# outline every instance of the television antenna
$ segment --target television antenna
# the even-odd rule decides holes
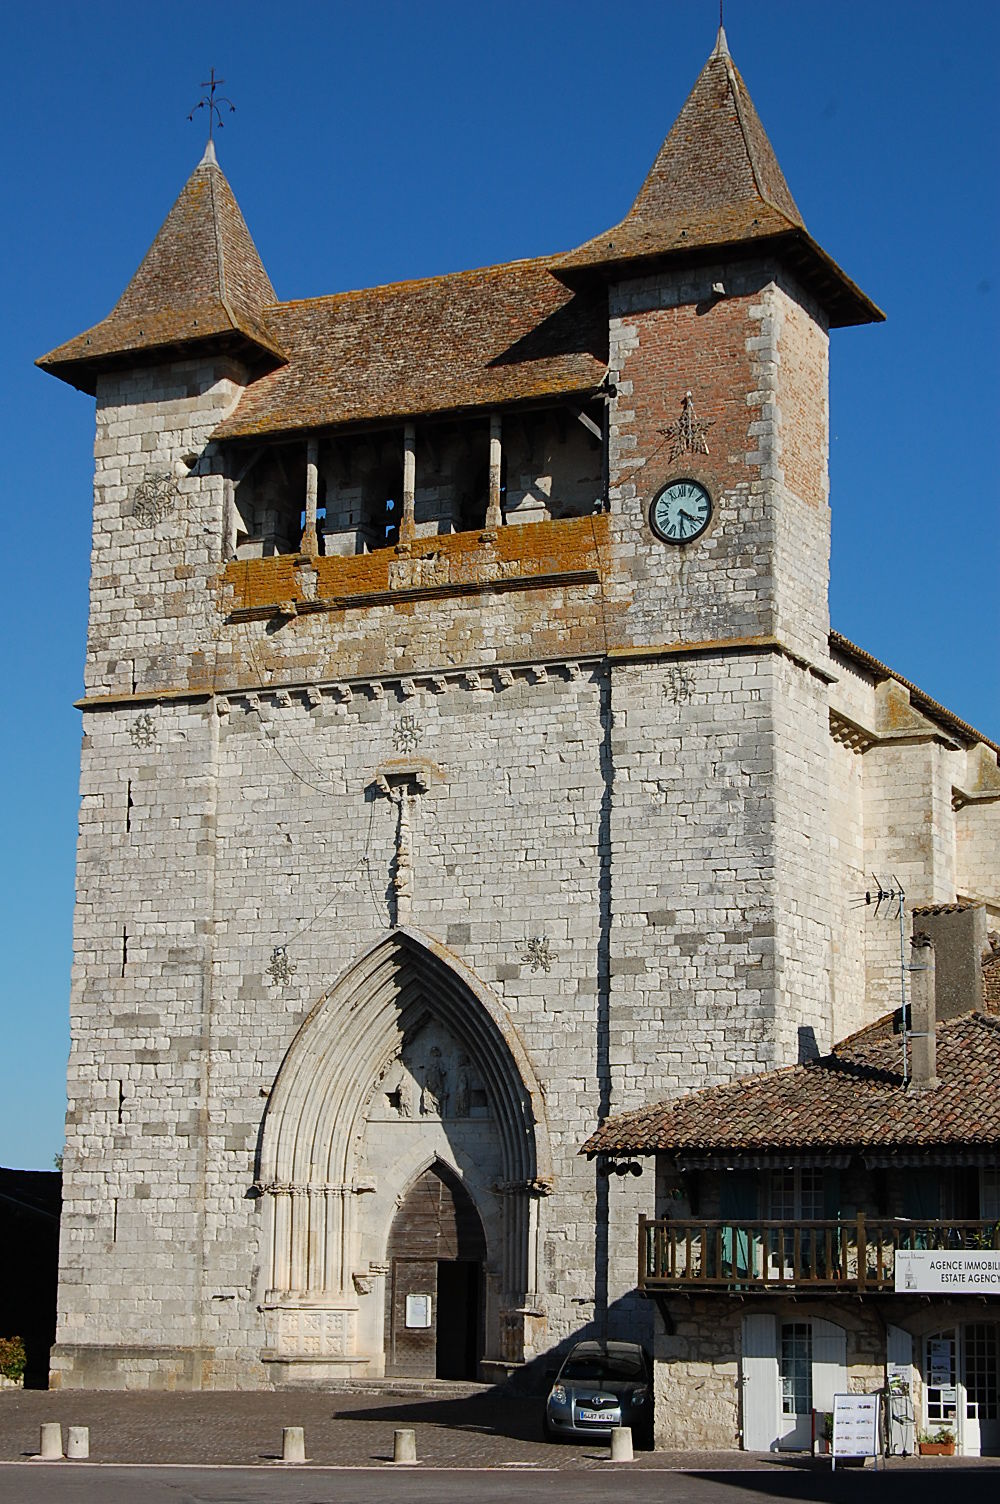
[[[852,906],[872,908],[874,918],[898,918],[899,936],[899,974],[902,1048],[902,1075],[904,1088],[909,1080],[909,1048],[910,1022],[906,991],[906,976],[909,969],[906,952],[905,919],[905,891],[898,877],[880,878],[873,873],[872,878],[873,886],[865,891]]]

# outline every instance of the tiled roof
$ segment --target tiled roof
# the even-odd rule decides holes
[[[590,272],[607,263],[766,243],[828,309],[832,322],[856,322],[882,316],[809,237],[720,30],[720,40],[624,222],[577,252],[301,301],[278,303],[234,197],[210,148],[182,192],[120,301],[104,321],[40,359],[38,365],[92,393],[98,371],[143,354],[165,359],[207,342],[259,356],[258,372],[216,437],[235,438],[478,409],[495,405],[556,400],[594,390],[605,376],[608,338],[606,293]]]
[[[278,305],[268,311],[269,324],[289,358],[288,364],[258,379],[246,391],[234,413],[216,431],[216,438],[247,436],[539,400],[594,390],[605,376],[607,360],[607,315],[605,298],[570,292],[551,272],[551,259],[537,259]]]
[[[901,1042],[890,1015],[840,1043],[830,1055],[803,1065],[740,1079],[608,1120],[588,1139],[581,1152],[649,1154],[658,1151],[737,1151],[923,1147],[957,1145],[1000,1145],[1000,1019],[975,1012],[938,1024],[936,1062],[940,1086],[919,1092],[902,1087]]]
[[[254,349],[272,357],[283,358],[263,310],[275,302],[275,294],[229,184],[216,161],[211,145],[176,201],[143,260],[112,312],[99,324],[40,358],[37,364],[89,392],[94,392],[96,371],[128,355],[220,339]]]
[[[571,281],[587,271],[611,271],[624,264],[781,239],[794,269],[827,310],[834,325],[879,320],[884,316],[809,236],[743,80],[729,54],[722,28],[716,45],[659,152],[630,211],[619,224],[561,258],[557,269]]]
[[[911,704],[916,708],[959,734],[960,739],[967,742],[981,742],[1000,755],[1000,744],[991,740],[929,696],[916,685],[836,631],[830,631],[829,640],[831,651],[839,653],[872,672],[877,679],[893,679],[909,691]]]

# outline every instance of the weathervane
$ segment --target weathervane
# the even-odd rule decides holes
[[[228,97],[219,95],[216,100],[216,90],[226,82],[215,77],[214,67],[211,67],[209,81],[204,81],[199,85],[210,92],[197,103],[187,118],[191,122],[199,109],[209,108],[209,141],[213,141],[213,131],[216,120],[221,130],[223,125],[221,105],[228,105],[230,112],[235,112],[235,106]]]

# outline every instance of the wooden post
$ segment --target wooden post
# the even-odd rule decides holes
[[[485,526],[490,529],[502,526],[501,489],[502,448],[501,439],[501,418],[498,412],[490,415],[489,458],[489,495]]]
[[[867,1238],[864,1212],[859,1211],[857,1215],[857,1245],[858,1267],[858,1284],[859,1290],[864,1290],[866,1286],[867,1244]]]
[[[403,455],[403,482],[402,511],[399,528],[399,542],[408,543],[415,537],[415,427],[411,422],[404,426]]]
[[[640,1214],[638,1228],[638,1287],[641,1291],[645,1286],[648,1260],[647,1243],[647,1219],[644,1214]]]
[[[310,438],[307,443],[305,517],[305,521],[300,546],[301,554],[316,556],[319,552],[317,528],[318,478],[318,455],[319,447],[317,438]]]

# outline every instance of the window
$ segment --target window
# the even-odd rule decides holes
[[[779,1368],[782,1413],[786,1415],[809,1415],[812,1409],[812,1330],[809,1322],[782,1323]]]
[[[824,1213],[824,1192],[823,1171],[818,1168],[790,1167],[772,1171],[770,1175],[769,1219],[795,1224],[782,1231],[772,1230],[770,1237],[772,1261],[782,1263],[786,1273],[790,1274],[793,1270],[795,1235],[794,1227],[805,1221],[822,1220]],[[808,1230],[800,1232],[800,1256],[804,1267],[811,1259],[812,1239]]]
[[[970,1323],[964,1329],[966,1404],[969,1417],[987,1421],[998,1420],[998,1359],[997,1326],[987,1323]]]
[[[951,1330],[930,1335],[926,1340],[925,1356],[926,1408],[928,1424],[954,1423],[956,1414],[956,1350],[955,1331]]]

